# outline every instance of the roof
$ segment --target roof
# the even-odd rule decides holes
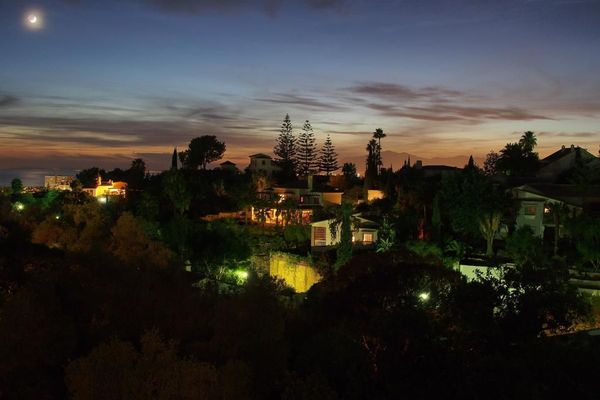
[[[582,186],[566,184],[553,184],[533,183],[520,186],[513,189],[514,190],[520,190],[566,203],[577,206],[581,206],[585,203],[600,202],[600,185],[588,185],[582,188]]]
[[[568,155],[572,152],[577,151],[581,151],[581,156],[585,159],[595,157],[585,149],[578,146],[571,145],[570,147],[561,146],[562,148],[541,160],[542,164],[549,164],[558,160],[563,157]]]
[[[279,185],[274,185],[274,188],[287,189],[301,189],[308,190],[308,182],[305,180],[298,180]],[[311,191],[312,192],[331,193],[335,193],[342,191],[332,186],[326,184],[322,184],[315,182]]]
[[[358,228],[369,229],[377,229],[380,225],[376,222],[362,217],[358,214],[354,214],[353,217],[357,220],[358,220],[356,225]],[[319,221],[312,222],[311,225],[319,224],[335,220],[332,218],[328,219],[324,219]]]
[[[362,218],[360,218],[358,225],[359,228],[366,229],[375,229],[379,228],[379,224],[373,221]]]
[[[221,165],[228,165],[235,166],[236,164],[230,161],[226,161],[221,163],[219,164]]]
[[[272,157],[263,153],[258,153],[256,154],[250,155],[249,158],[264,158],[271,159]]]

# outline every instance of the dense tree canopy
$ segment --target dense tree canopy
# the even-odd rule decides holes
[[[187,150],[179,153],[180,160],[184,168],[193,169],[200,167],[205,170],[207,165],[210,163],[221,159],[225,151],[226,147],[225,143],[218,141],[215,135],[205,135],[192,139],[190,142]]]

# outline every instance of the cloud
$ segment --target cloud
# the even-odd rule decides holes
[[[458,122],[464,124],[476,124],[491,120],[527,121],[528,120],[552,119],[539,113],[532,112],[520,107],[512,106],[480,105],[491,102],[490,100],[472,93],[439,86],[411,87],[405,85],[390,83],[372,82],[358,84],[345,89],[352,94],[347,100],[375,111],[384,116],[391,117],[408,118],[418,120],[436,122]],[[355,101],[356,95],[366,96],[358,102]]]
[[[565,132],[547,132],[543,131],[535,133],[539,136],[546,137],[552,137],[563,138],[561,137],[570,138],[596,138],[596,139],[600,138],[600,132],[573,132],[569,133]]]
[[[212,11],[223,12],[231,12],[243,10],[257,10],[271,16],[276,15],[280,8],[286,3],[298,3],[310,9],[319,10],[340,9],[346,2],[346,0],[127,0],[131,3],[145,5],[164,12],[186,14],[199,14]],[[62,0],[68,4],[79,4],[90,2],[92,0]]]
[[[449,121],[454,120],[469,120],[473,121],[492,120],[508,120],[517,121],[540,120],[548,120],[553,119],[543,115],[534,113],[517,107],[481,107],[435,104],[428,107],[407,107],[408,113],[406,115],[416,119]]]
[[[256,101],[278,104],[287,104],[296,105],[318,111],[341,111],[347,108],[343,106],[325,102],[309,97],[292,94],[276,94],[275,97],[269,98],[255,98]]]
[[[165,100],[161,99],[158,104],[158,108],[162,108],[169,113],[173,114],[177,117],[188,119],[215,121],[237,120],[235,116],[240,114],[242,110],[234,110],[229,106],[216,102],[183,101],[174,101],[170,99]]]
[[[1,95],[0,98],[0,108],[9,107],[13,106],[19,103],[20,99],[15,96],[9,95]]]
[[[313,8],[320,9],[328,9],[341,8],[347,2],[344,0],[305,0],[305,3],[309,6]]]
[[[195,14],[210,11],[225,11],[227,12],[242,9],[250,9],[254,8],[269,14],[275,13],[280,7],[281,0],[256,0],[252,1],[236,0],[136,0],[152,6],[164,11],[178,13],[191,13]]]
[[[63,143],[74,143],[103,146],[119,147],[137,145],[169,144],[193,135],[195,130],[192,125],[184,121],[154,120],[109,120],[101,118],[81,118],[26,116],[0,116],[0,131],[4,137],[20,141]],[[11,135],[11,130],[17,130],[18,134]]]
[[[398,84],[374,82],[375,83],[362,83],[348,88],[347,90],[353,93],[375,97],[383,99],[399,101],[406,100],[418,100],[422,99],[442,101],[443,100],[468,97],[466,93],[460,91],[442,87],[435,86],[431,86],[420,88],[411,88],[407,86]]]

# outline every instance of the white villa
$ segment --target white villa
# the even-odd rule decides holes
[[[341,227],[338,223],[336,235],[332,235],[331,224],[334,220],[330,219],[311,223],[311,247],[330,247],[339,244],[341,233]],[[374,245],[378,237],[378,231],[379,225],[375,222],[362,217],[357,214],[353,216],[354,222],[352,229],[352,237],[353,243],[357,245],[368,246]]]

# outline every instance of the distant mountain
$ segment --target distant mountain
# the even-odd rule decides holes
[[[424,165],[445,165],[463,168],[468,162],[469,156],[465,155],[442,157],[437,157],[429,158],[405,152],[383,151],[382,155],[384,167],[388,168],[392,166],[394,170],[400,169],[404,164],[404,162],[410,158],[411,164],[414,164],[417,160],[421,160]],[[348,162],[355,163],[358,171],[364,172],[365,166],[366,155],[343,158],[343,157],[340,158],[342,162]],[[482,166],[484,158],[475,156],[475,162],[480,166]]]

